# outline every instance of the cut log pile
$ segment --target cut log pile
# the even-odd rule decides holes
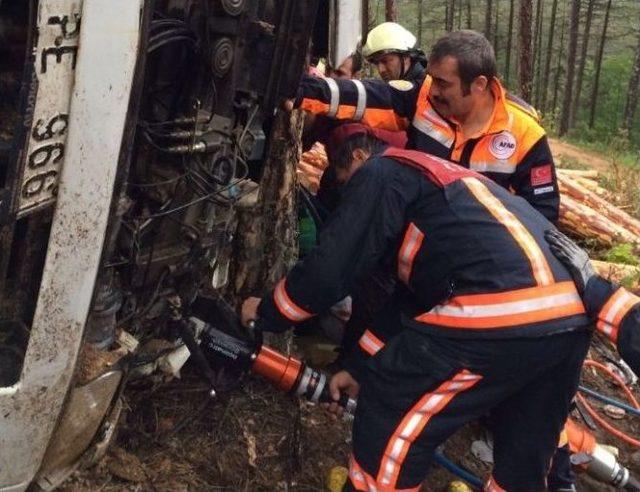
[[[560,227],[574,236],[596,242],[599,246],[610,247],[616,244],[625,243],[633,244],[636,248],[640,248],[640,221],[631,216],[608,201],[611,197],[608,191],[600,187],[597,182],[598,172],[590,170],[571,170],[559,168],[557,171],[559,188],[561,193],[560,216]]]
[[[302,155],[297,167],[297,173],[299,181],[306,188],[314,194],[316,194],[318,190],[321,176],[328,165],[327,155],[324,146],[320,143],[316,142],[310,150],[302,154]]]

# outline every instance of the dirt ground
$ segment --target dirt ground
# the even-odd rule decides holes
[[[125,394],[127,410],[122,416],[117,437],[107,456],[93,468],[78,472],[60,488],[65,492],[114,491],[199,491],[210,490],[233,491],[325,491],[329,471],[336,466],[346,464],[349,452],[350,422],[332,418],[321,409],[283,394],[257,378],[245,378],[237,388],[216,400],[208,397],[208,387],[193,369],[187,368],[181,379],[164,383],[147,379],[132,383]],[[491,466],[476,459],[469,450],[472,442],[487,435],[482,427],[476,424],[463,428],[445,444],[444,454],[479,477],[486,477]],[[630,446],[596,428],[597,441],[617,446],[622,460],[636,475],[640,477],[640,455]],[[618,399],[624,399],[621,389],[587,368],[583,374],[583,384]],[[445,491],[449,483],[457,478],[434,464],[422,490]],[[595,339],[589,356],[604,362],[615,355],[602,339]],[[622,421],[605,418],[632,436],[640,435],[638,421],[627,415]],[[580,484],[582,491],[614,490],[581,475]],[[320,360],[328,354],[308,353],[310,359]],[[602,405],[591,401],[593,406],[602,414]],[[574,410],[575,421],[582,422],[579,414]]]
[[[576,160],[585,166],[598,171],[608,171],[613,163],[604,156],[575,146],[571,144],[554,138],[550,138],[549,141],[552,153],[555,159],[561,159],[566,158]]]

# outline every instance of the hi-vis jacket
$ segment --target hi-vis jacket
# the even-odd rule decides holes
[[[596,329],[616,344],[618,351],[622,358],[636,374],[640,374],[640,298],[621,287],[615,285],[599,277],[594,277],[589,281],[583,297],[585,306],[589,314],[596,322]]]
[[[543,236],[544,230],[554,227],[524,200],[511,194],[490,180],[473,171],[421,152],[388,148],[382,155],[374,156],[352,177],[344,191],[344,199],[329,220],[317,246],[280,281],[273,292],[263,298],[258,311],[262,329],[278,332],[322,312],[349,293],[352,286],[384,261],[393,263],[403,293],[394,298],[404,317],[403,326],[449,337],[478,337],[485,338],[536,337],[570,330],[587,324],[584,307],[568,272],[551,253]]]
[[[419,150],[454,162],[483,174],[507,189],[524,198],[550,221],[554,222],[558,219],[559,194],[552,156],[544,130],[538,123],[536,111],[523,101],[507,93],[496,79],[491,86],[496,103],[491,120],[485,130],[475,138],[464,139],[457,124],[441,116],[433,107],[428,97],[432,79],[428,75],[420,85],[405,80],[386,82],[375,80],[344,80],[303,78],[296,104],[306,111],[339,119],[355,120],[372,127],[395,131],[408,130],[408,148]]]

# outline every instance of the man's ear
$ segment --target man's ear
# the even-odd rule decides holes
[[[487,77],[483,75],[482,75],[475,78],[472,83],[472,88],[478,91],[478,92],[482,92],[486,91],[489,87],[489,81]]]
[[[352,151],[352,157],[354,162],[362,163],[363,162],[369,157],[369,153],[364,150],[365,149],[359,148],[357,148]]]

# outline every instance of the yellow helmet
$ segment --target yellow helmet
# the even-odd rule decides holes
[[[366,59],[377,53],[390,52],[408,52],[414,49],[417,41],[416,37],[409,31],[399,24],[392,22],[385,22],[375,27],[368,33],[366,42],[362,49],[362,54]]]

